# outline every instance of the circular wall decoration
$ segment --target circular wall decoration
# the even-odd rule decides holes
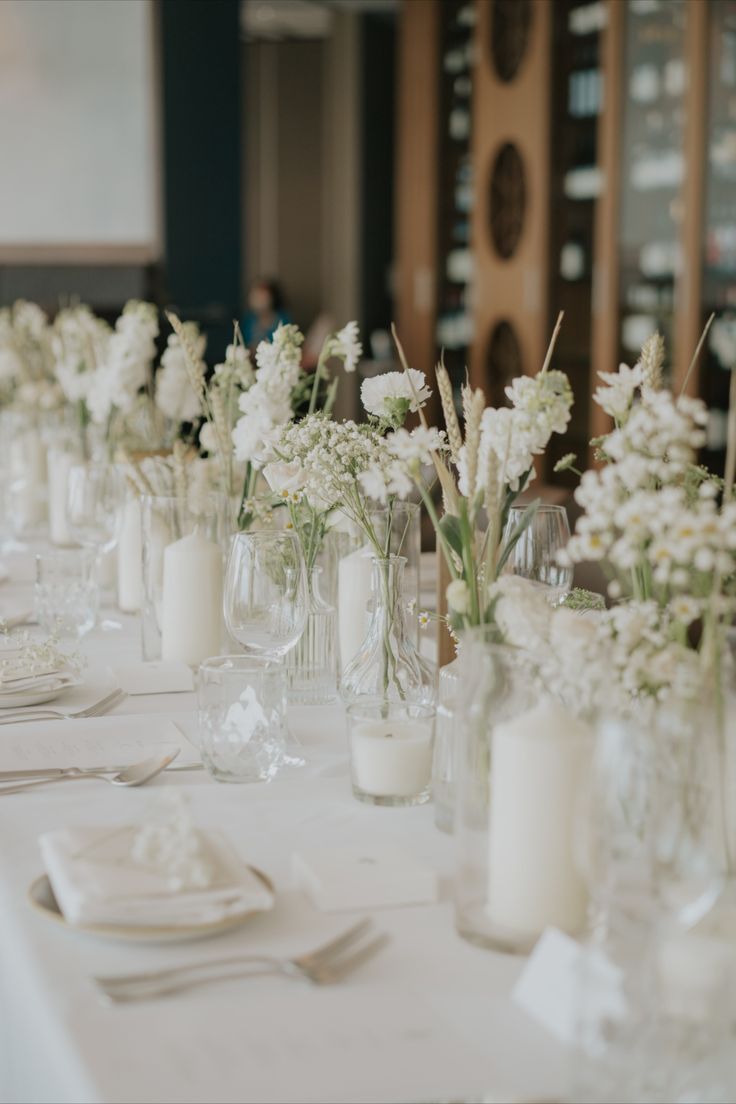
[[[511,143],[505,143],[498,152],[492,167],[489,192],[489,219],[491,239],[495,250],[502,259],[510,259],[516,250],[522,233],[526,208],[526,183],[523,163],[516,146]]]
[[[506,320],[501,320],[494,326],[488,343],[486,361],[486,377],[490,401],[494,407],[509,405],[504,390],[515,378],[523,373],[522,355],[521,347],[512,323]]]
[[[511,82],[515,78],[522,63],[529,41],[532,18],[532,0],[492,0],[490,51],[494,69],[499,79],[505,83]]]

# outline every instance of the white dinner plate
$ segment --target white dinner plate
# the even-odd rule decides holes
[[[181,941],[218,935],[240,926],[252,917],[260,914],[262,910],[250,910],[215,921],[189,925],[144,926],[138,925],[73,925],[66,920],[59,907],[48,877],[44,874],[33,882],[28,891],[28,900],[35,911],[70,931],[119,941],[165,943]],[[275,893],[273,885],[268,877],[254,866],[247,867],[264,885],[271,893]]]

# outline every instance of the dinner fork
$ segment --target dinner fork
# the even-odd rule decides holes
[[[243,977],[279,974],[308,981],[319,986],[336,983],[370,959],[388,943],[388,935],[372,936],[372,920],[366,919],[353,926],[341,935],[314,951],[290,958],[261,955],[234,956],[184,964],[157,971],[127,975],[96,977],[93,980],[106,998],[113,1003],[133,1002],[159,998],[208,984]],[[261,969],[250,969],[251,965]]]
[[[85,709],[70,713],[66,713],[55,710],[39,708],[35,709],[20,709],[12,711],[1,711],[0,716],[0,724],[17,723],[36,720],[42,721],[49,720],[71,720],[96,717],[101,716],[109,712],[119,704],[127,697],[127,693],[118,687],[102,699]]]

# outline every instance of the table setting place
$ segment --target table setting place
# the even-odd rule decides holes
[[[282,323],[251,358],[237,330],[223,360],[208,371],[197,325],[133,300],[112,330],[81,303],[37,321],[61,401],[47,418],[16,403],[1,409],[0,492],[0,1101],[131,1101],[731,1101],[736,1090],[736,682],[731,648],[736,600],[736,504],[732,486],[700,467],[704,404],[668,390],[663,339],[648,337],[635,364],[605,376],[594,400],[617,425],[597,442],[601,463],[581,474],[570,452],[556,466],[575,475],[578,521],[571,530],[566,509],[535,494],[535,475],[553,438],[557,456],[571,417],[572,385],[553,364],[561,314],[538,372],[511,380],[500,407],[466,383],[457,402],[442,362],[431,376],[408,366],[394,331],[399,368],[363,379],[361,421],[336,420],[334,391],[363,355],[356,323],[328,335],[315,371],[304,366],[298,327]],[[139,364],[140,376],[116,375],[102,414],[97,390],[105,372],[120,362]],[[575,586],[578,565],[602,567],[599,591]],[[29,338],[16,303],[7,330],[20,351]],[[149,412],[146,434],[137,438],[132,402]],[[154,366],[159,331],[167,341],[160,367]],[[99,341],[96,359],[79,352]]]

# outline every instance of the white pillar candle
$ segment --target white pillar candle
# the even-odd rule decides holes
[[[364,641],[368,629],[369,619],[367,608],[372,592],[372,561],[373,553],[370,547],[366,545],[341,559],[338,566],[338,624],[341,668],[343,672],[356,655]]]
[[[37,429],[27,429],[12,440],[10,448],[10,465],[12,474],[19,482],[16,511],[21,527],[39,524],[44,519],[45,492],[47,477],[47,467],[46,450],[40,434]]]
[[[135,613],[140,609],[143,591],[142,570],[142,553],[141,512],[139,499],[135,497],[129,499],[123,508],[121,526],[119,537],[117,564],[118,602],[120,610],[127,613]]]
[[[573,848],[579,792],[592,749],[590,731],[558,704],[547,701],[513,719],[495,726],[492,736],[488,912],[495,925],[534,936],[550,925],[575,934],[585,922],[587,899],[585,884],[576,868]]]
[[[412,796],[422,793],[430,784],[432,759],[432,726],[430,722],[410,721],[393,721],[389,719],[355,723],[351,733],[352,774],[355,786],[363,792],[377,796]]]
[[[101,554],[98,560],[97,571],[97,577],[100,588],[104,591],[108,591],[112,590],[116,587],[117,579],[117,554],[116,547]]]
[[[163,567],[162,632],[162,660],[167,661],[181,661],[193,666],[198,665],[203,659],[220,653],[223,633],[223,576],[222,553],[218,545],[208,540],[197,531],[169,545],[165,550]]]
[[[48,485],[49,535],[52,544],[63,547],[72,547],[75,543],[69,530],[66,507],[69,471],[74,464],[79,462],[78,458],[67,450],[49,450]]]

